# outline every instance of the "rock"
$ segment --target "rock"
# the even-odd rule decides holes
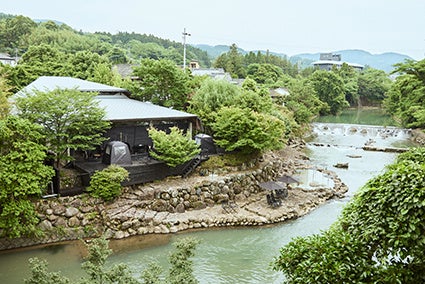
[[[167,211],[168,207],[168,203],[165,201],[161,199],[156,199],[151,206],[152,210],[160,212]]]
[[[50,221],[46,220],[45,220],[40,223],[39,223],[38,227],[42,230],[45,231],[49,231],[53,229],[52,223]]]
[[[184,213],[185,211],[185,207],[183,203],[179,203],[176,207],[176,212],[179,213]]]
[[[66,209],[66,207],[62,205],[56,205],[58,206],[54,206],[53,210],[53,214],[58,215],[63,215],[65,213]]]
[[[67,224],[66,220],[62,217],[58,217],[55,221],[54,223],[55,227],[66,227],[67,225]]]
[[[78,218],[74,216],[75,217],[71,217],[68,221],[69,228],[70,227],[78,227],[80,224],[80,222]]]
[[[69,218],[75,216],[79,213],[79,210],[77,208],[73,207],[68,207],[67,209],[66,207],[65,216]]]
[[[121,231],[117,231],[116,233],[115,231],[114,238],[117,239],[121,239],[125,237],[125,232]]]

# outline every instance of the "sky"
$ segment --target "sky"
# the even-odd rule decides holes
[[[15,15],[22,15],[35,19],[45,19],[61,21],[78,31],[89,32],[103,31],[112,33],[125,32],[133,32],[143,34],[150,34],[162,38],[181,42],[184,29],[191,35],[186,37],[186,44],[235,45],[246,50],[269,50],[290,56],[302,53],[332,52],[348,49],[360,49],[375,54],[395,52],[410,56],[417,61],[425,58],[425,0],[262,0],[215,0],[211,1],[193,0],[35,0],[0,0],[0,12]]]

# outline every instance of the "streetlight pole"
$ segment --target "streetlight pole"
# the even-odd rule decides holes
[[[191,34],[186,32],[186,28],[184,28],[184,30],[182,34],[183,34],[183,69],[186,70],[186,36],[191,36]]]

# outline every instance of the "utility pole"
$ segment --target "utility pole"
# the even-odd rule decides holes
[[[184,30],[182,34],[183,34],[183,68],[185,72],[186,69],[186,36],[191,36],[191,34],[186,32],[186,28],[184,28]]]

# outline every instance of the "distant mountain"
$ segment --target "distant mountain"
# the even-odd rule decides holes
[[[407,59],[412,59],[411,57],[402,54],[389,52],[390,53],[376,54],[372,54],[366,51],[362,50],[343,50],[331,52],[337,54],[341,54],[341,60],[347,62],[360,64],[369,66],[376,69],[382,70],[386,72],[390,72],[394,69],[393,65],[397,63],[403,62]],[[320,53],[315,53],[313,54],[299,54],[292,57],[291,58],[299,58],[313,62],[319,60],[320,56]]]
[[[372,54],[369,52],[362,50],[341,50],[332,52],[336,54],[341,54],[342,61],[364,65],[387,72],[391,72],[394,68],[393,65],[397,63],[403,62],[407,59],[413,59],[406,55],[391,52],[380,54]],[[320,53],[309,54],[309,52],[292,56],[288,59],[293,63],[298,63],[302,68],[311,67],[313,62],[319,60]],[[230,47],[225,45],[218,45],[214,46],[202,44],[194,45],[194,46],[207,52],[209,56],[213,59],[217,58],[220,54],[228,52]],[[287,55],[270,51],[271,54],[283,57],[287,57]],[[243,54],[250,52],[248,50],[238,49]],[[263,53],[267,52],[263,50],[259,51]],[[258,50],[253,50],[253,52],[258,52]]]
[[[50,21],[54,22],[56,25],[60,26],[64,24],[66,24],[60,21],[47,19],[33,19],[34,22],[39,23],[44,23]]]

